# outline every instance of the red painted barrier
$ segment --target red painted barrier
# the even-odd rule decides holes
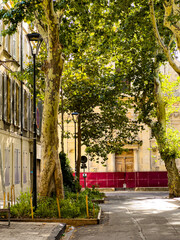
[[[123,188],[123,184],[126,183],[126,187],[128,188],[145,187],[167,187],[168,185],[167,172],[115,172],[95,172],[97,173],[91,172],[87,172],[86,175],[87,175],[86,180],[86,186],[88,187],[97,186],[101,188]],[[80,183],[83,188],[84,186],[84,182],[83,173],[81,173],[80,176]]]

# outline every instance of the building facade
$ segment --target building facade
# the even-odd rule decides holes
[[[21,191],[30,191],[32,188],[32,171],[33,167],[32,165],[33,147],[32,142],[33,130],[32,115],[33,104],[32,97],[29,90],[25,85],[25,82],[22,82],[15,78],[13,78],[11,73],[18,71],[23,71],[27,63],[29,62],[30,50],[29,44],[26,38],[29,29],[27,24],[21,23],[14,34],[10,36],[7,35],[4,37],[0,34],[0,200],[2,200],[5,192],[7,199],[7,194],[12,197],[12,189],[15,194],[15,198],[19,195]],[[39,178],[40,168],[41,150],[39,140],[37,143],[37,173]],[[2,21],[0,21],[0,32],[6,28]],[[10,6],[9,1],[4,7],[9,8]],[[36,132],[40,135],[40,131]],[[40,116],[43,114],[40,111]],[[39,107],[41,109],[40,104]]]

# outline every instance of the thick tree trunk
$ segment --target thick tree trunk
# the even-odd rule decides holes
[[[179,172],[176,165],[175,159],[176,153],[171,151],[173,150],[171,149],[170,148],[168,144],[169,144],[166,140],[166,135],[164,131],[161,130],[163,129],[156,129],[157,133],[156,131],[155,135],[158,145],[159,150],[161,157],[161,159],[165,162],[165,166],[168,174],[168,178],[169,196],[170,198],[175,197],[179,197],[180,195],[180,177]]]
[[[43,115],[41,144],[42,144],[41,172],[40,195],[43,196],[50,196],[53,190],[52,183],[54,184],[54,188],[56,193],[56,196],[62,198],[64,197],[62,172],[60,163],[58,150],[59,146],[58,131],[58,113],[60,94],[60,79],[62,74],[63,64],[63,59],[61,55],[62,51],[61,46],[59,42],[59,23],[56,15],[53,8],[53,0],[44,0],[43,3],[44,11],[46,14],[47,23],[48,27],[48,55],[47,64],[46,81],[46,85]]]
[[[166,162],[165,160],[165,164],[168,174],[168,181],[169,193],[169,197],[171,198],[175,197],[179,197],[180,195],[180,178],[178,170],[176,166],[176,163],[174,158],[170,159],[170,157]]]
[[[158,77],[158,73],[157,71],[157,76],[155,80],[155,96],[157,104],[157,121],[152,127],[152,131],[157,141],[159,151],[162,159],[165,163],[166,169],[168,173],[168,178],[169,196],[172,197],[179,197],[180,195],[180,178],[178,170],[176,164],[175,159],[177,155],[175,148],[173,151],[173,146],[169,146],[170,142],[169,144],[166,133],[166,114],[165,105],[163,101],[162,93],[161,88],[161,84]]]

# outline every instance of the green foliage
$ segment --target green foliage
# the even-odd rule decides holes
[[[57,206],[56,199],[51,197],[52,198],[48,197],[41,197],[43,198],[38,198],[37,207],[37,211],[36,209],[35,216],[37,217],[46,218],[50,218],[57,217],[58,215],[58,211]]]
[[[97,217],[99,209],[98,205],[94,204],[95,213],[94,211],[93,213],[93,204],[91,200],[94,199],[99,199],[103,197],[103,195],[96,190],[93,190],[87,189],[83,192],[79,193],[66,192],[66,196],[65,199],[63,199],[59,200],[61,215],[62,218],[73,218],[77,217],[82,218],[86,218],[86,195],[88,195],[88,201],[89,199],[88,205],[89,209],[90,217]],[[57,201],[55,197],[54,198],[46,197],[40,197],[42,198],[38,198],[37,205],[37,209],[34,214],[35,217],[40,218],[57,218],[58,214]],[[13,206],[11,206],[11,216],[20,218],[23,217],[31,217],[30,198],[30,194],[26,192],[27,193],[21,193],[20,197],[18,198],[17,203]]]
[[[63,178],[63,182],[65,189],[67,189],[71,191],[75,192],[75,185],[74,178],[72,172],[72,170],[70,166],[69,161],[67,158],[65,153],[61,152],[60,151],[59,155],[61,166]]]
[[[72,170],[70,166],[70,164],[68,158],[67,158],[65,153],[61,152],[60,153],[59,155],[61,166],[63,178],[63,182],[65,189],[65,191],[75,192],[79,192],[81,189],[81,185],[80,187],[79,181],[78,181],[74,179]]]
[[[15,205],[11,206],[10,210],[12,218],[13,217],[29,217],[31,216],[31,212],[30,197],[30,193],[26,192],[22,192],[18,198],[17,199],[17,203]]]
[[[88,195],[88,197],[90,200],[97,199],[103,199],[105,196],[105,194],[101,192],[98,192],[100,191],[96,188],[94,187],[96,186],[92,186],[92,189],[88,188],[84,189],[86,190],[81,193],[84,195]]]

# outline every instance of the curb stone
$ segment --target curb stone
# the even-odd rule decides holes
[[[59,240],[62,236],[66,229],[66,224],[64,224],[60,223],[57,227],[54,228],[52,232],[48,238],[48,240]]]
[[[71,226],[69,227],[69,231],[65,232],[65,234],[62,238],[62,240],[69,240],[70,238],[76,230],[75,227]]]

